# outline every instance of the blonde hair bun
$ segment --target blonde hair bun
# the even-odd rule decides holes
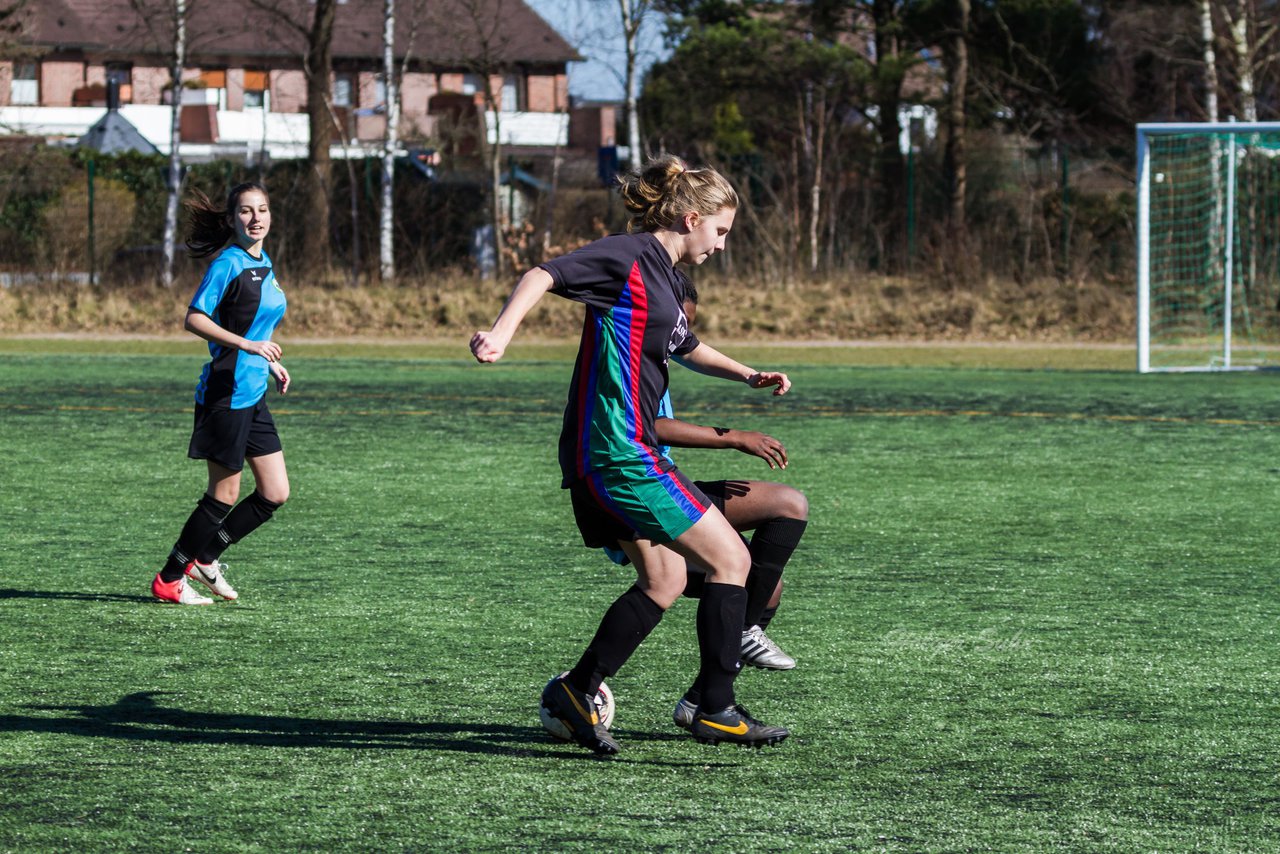
[[[710,168],[693,169],[679,157],[668,155],[647,162],[638,173],[618,177],[619,194],[630,215],[628,231],[652,231],[675,224],[687,213],[696,212],[704,216],[712,215],[725,208],[738,208],[737,192],[720,173]]]

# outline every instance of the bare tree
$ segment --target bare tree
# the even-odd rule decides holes
[[[170,147],[167,183],[167,199],[163,237],[164,265],[162,273],[162,282],[166,288],[171,288],[174,281],[174,267],[176,255],[178,210],[182,184],[181,131],[182,74],[186,61],[187,17],[187,0],[173,0],[173,50],[170,77],[171,92]]]
[[[287,4],[279,0],[248,0],[250,6],[259,13],[261,22],[268,27],[280,24],[302,42],[302,66],[307,85],[308,143],[308,167],[302,178],[303,196],[316,225],[303,231],[302,263],[313,270],[328,269],[330,257],[330,182],[332,166],[330,151],[336,122],[332,101],[332,45],[338,0],[308,0]],[[282,43],[293,41],[281,36]]]
[[[30,0],[0,0],[0,47],[7,57],[21,49],[21,38],[26,22],[26,10],[30,4]]]
[[[400,97],[394,57],[394,37],[396,22],[396,0],[384,0],[383,70],[384,78],[386,128],[384,137],[381,184],[381,207],[379,228],[380,242],[380,278],[385,284],[395,278],[393,223],[394,217],[393,203],[395,154],[398,144],[398,127],[400,115]]]
[[[161,279],[164,288],[173,287],[178,238],[178,217],[183,179],[183,170],[181,154],[181,119],[183,84],[183,75],[189,51],[189,35],[188,22],[196,0],[130,0],[130,4],[147,36],[157,49],[167,53],[169,60],[169,83],[171,106],[169,134],[170,147],[166,180],[166,206],[163,226],[162,249],[164,258]]]
[[[501,207],[502,149],[502,128],[501,103],[493,84],[494,77],[503,75],[509,68],[509,39],[504,26],[506,0],[459,0],[457,5],[463,24],[467,27],[464,64],[480,80],[483,110],[479,117],[480,147],[484,153],[490,186],[490,223],[497,276],[504,276],[506,272]],[[491,131],[487,124],[490,116],[493,123]]]
[[[971,0],[954,0],[952,8],[956,16],[944,51],[944,55],[948,84],[946,122],[948,130],[944,154],[944,170],[948,178],[950,198],[948,209],[948,226],[950,238],[962,254],[967,240],[967,229],[965,203],[967,183],[966,158],[966,137],[967,115],[966,103],[968,80],[968,46]]]
[[[330,243],[329,225],[330,215],[330,201],[329,196],[331,167],[330,148],[334,126],[331,99],[332,45],[334,22],[338,0],[315,0],[315,10],[308,33],[307,50],[303,63],[307,81],[307,102],[309,133],[308,148],[308,168],[304,182],[304,196],[307,201],[307,207],[317,224],[303,232],[303,256],[309,266],[322,270],[328,268]]]
[[[1211,122],[1218,122],[1218,93],[1219,86],[1216,62],[1215,39],[1212,10],[1212,0],[1199,0],[1199,4],[1204,80],[1206,121]]]
[[[905,159],[900,147],[901,124],[898,110],[902,103],[904,82],[909,69],[916,63],[916,57],[904,40],[902,21],[903,3],[899,0],[869,0],[875,53],[873,79],[874,101],[877,110],[876,121],[880,148],[878,160],[879,186],[878,212],[879,234],[894,241],[893,246],[882,246],[884,268],[891,272],[896,270],[904,258],[906,250],[901,238],[906,234],[903,198],[906,170]]]
[[[646,18],[653,8],[652,0],[616,0],[621,18],[624,53],[624,102],[628,125],[628,147],[631,167],[636,170],[643,161],[639,116],[637,107],[639,83],[638,68],[638,39]]]
[[[1211,0],[1199,0],[1200,32],[1203,60],[1206,121],[1218,122],[1218,93],[1219,85]],[[1211,196],[1213,202],[1211,246],[1220,246],[1224,227],[1225,204],[1221,190],[1223,175],[1218,167],[1222,154],[1221,138],[1215,134],[1210,137],[1210,168]],[[1208,281],[1220,281],[1222,276],[1221,259],[1217,252],[1209,252],[1207,263]]]
[[[7,58],[24,58],[35,51],[23,43],[23,35],[27,25],[26,11],[30,5],[30,0],[0,0],[0,54]],[[0,211],[5,208],[11,195],[15,192],[15,181],[0,182]],[[37,150],[29,147],[24,157],[28,159],[33,159]]]
[[[1258,121],[1257,81],[1259,76],[1273,67],[1280,55],[1276,47],[1280,39],[1280,19],[1264,11],[1249,0],[1225,0],[1217,5],[1226,23],[1227,36],[1230,44],[1238,95],[1239,118],[1249,122]],[[1207,25],[1210,31],[1207,37],[1212,39],[1212,10],[1203,8],[1210,0],[1202,0],[1201,18],[1203,27]]]

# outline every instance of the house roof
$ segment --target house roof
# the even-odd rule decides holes
[[[521,0],[396,0],[396,54],[401,60],[406,54],[428,66],[462,68],[511,64],[559,64],[582,59],[562,36]],[[25,41],[52,50],[81,50],[114,55],[171,55],[173,0],[41,0],[30,9]],[[203,57],[244,58],[300,57],[304,53],[315,0],[188,0],[188,56],[194,65]],[[382,57],[383,0],[338,0],[332,48],[334,61]]]
[[[132,123],[127,120],[116,109],[109,109],[79,140],[77,145],[110,154],[137,152],[145,154],[159,154],[158,149],[143,136]]]

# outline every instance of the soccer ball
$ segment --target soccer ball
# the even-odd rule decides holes
[[[613,694],[607,685],[602,681],[594,698],[594,702],[599,720],[606,729],[610,728],[614,718],[615,706]],[[563,741],[571,740],[570,732],[563,722],[551,716],[545,706],[539,704],[539,713],[541,722],[545,730],[556,739]],[[567,671],[547,682],[548,686],[557,679],[566,675]]]

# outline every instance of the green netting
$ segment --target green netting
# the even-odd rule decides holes
[[[1277,279],[1280,255],[1280,132],[1226,134],[1190,133],[1149,136],[1149,230],[1150,364],[1152,368],[1211,368],[1280,365],[1280,283]],[[1226,321],[1228,234],[1232,245],[1229,326]],[[1233,212],[1228,209],[1231,153],[1235,154]]]

